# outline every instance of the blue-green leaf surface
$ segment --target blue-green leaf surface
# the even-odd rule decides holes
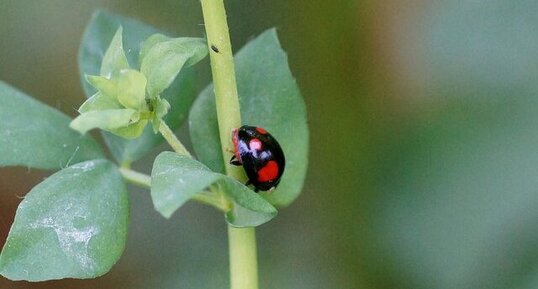
[[[227,194],[228,197],[233,200],[234,204],[231,209],[225,215],[227,222],[232,225],[238,227],[244,227],[261,225],[276,216],[277,210],[259,194],[255,193],[240,182],[230,177],[221,174],[222,178],[218,183],[220,189]]]
[[[263,224],[273,218],[277,212],[275,208],[260,196],[237,181],[225,175],[213,172],[207,167],[201,163],[189,157],[183,156],[170,152],[163,152],[155,160],[152,172],[151,196],[155,207],[164,217],[169,218],[175,211],[196,194],[214,184],[221,191],[232,201],[232,207],[230,211],[226,212],[226,219],[231,225],[239,227],[256,226]]]
[[[286,55],[280,46],[275,29],[271,29],[265,32],[242,48],[235,56],[235,64],[242,122],[244,124],[263,127],[277,139],[281,145],[286,157],[286,168],[280,184],[274,192],[261,194],[274,205],[284,206],[290,204],[299,194],[302,188],[307,168],[308,142],[308,132],[305,106],[297,85],[289,69]],[[210,168],[218,172],[224,172],[223,159],[221,153],[213,89],[210,85],[201,94],[194,104],[190,114],[190,132],[194,148],[199,159]],[[233,145],[230,143],[225,145],[231,150]],[[232,153],[223,158],[229,159]]]
[[[36,186],[26,196],[19,206],[6,243],[0,256],[0,274],[11,280],[39,281],[66,278],[92,278],[102,275],[110,270],[111,266],[116,263],[123,251],[126,239],[128,220],[128,202],[125,185],[115,165],[106,160],[93,160],[77,164],[59,171]]]
[[[96,142],[88,136],[83,136],[69,128],[70,118],[58,111],[28,96],[5,83],[0,81],[0,166],[25,166],[42,169],[56,169],[85,160],[103,157],[102,153]]]

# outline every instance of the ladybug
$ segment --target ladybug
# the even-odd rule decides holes
[[[279,183],[285,168],[285,159],[284,154],[277,140],[263,128],[245,125],[232,131],[232,140],[234,147],[234,154],[230,160],[230,164],[243,167],[249,180],[247,181],[246,185],[252,184],[255,188],[255,192],[262,191],[273,190]]]

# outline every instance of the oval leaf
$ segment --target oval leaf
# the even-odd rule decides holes
[[[232,209],[226,213],[226,219],[231,225],[239,227],[252,226],[259,226],[276,216],[277,210],[260,196],[237,181],[225,175],[213,172],[203,164],[197,161],[185,156],[170,152],[163,152],[155,160],[152,172],[151,193],[153,202],[157,211],[161,213],[164,217],[169,218],[175,211],[196,194],[202,191],[211,185],[216,184],[226,195],[229,199],[233,201]]]
[[[87,98],[94,95],[97,91],[85,79],[85,75],[99,75],[103,56],[110,44],[116,31],[121,24],[123,28],[123,48],[131,68],[139,68],[138,62],[141,43],[151,35],[159,32],[157,29],[137,21],[102,11],[97,11],[93,15],[85,31],[79,51],[78,57],[80,72],[80,78]],[[195,84],[193,71],[189,69],[183,69],[169,88],[164,91],[161,96],[167,100],[172,106],[170,111],[165,118],[166,123],[174,130],[178,128],[185,119],[195,96]],[[116,159],[120,162],[130,163],[140,158],[164,140],[159,134],[155,134],[151,127],[146,127],[141,136],[133,140],[124,139],[107,132],[103,132],[105,142]]]
[[[116,263],[124,249],[126,239],[128,220],[128,203],[126,189],[121,176],[116,168],[111,162],[104,160],[93,160],[71,166],[56,173],[32,189],[19,206],[9,236],[0,256],[0,274],[11,280],[39,281],[66,278],[92,278],[102,275],[110,270],[111,266]]]
[[[151,178],[151,194],[154,206],[164,217],[170,218],[174,212],[196,194],[200,192],[219,179],[218,175],[212,172],[202,164],[188,157],[181,156],[175,153],[169,152],[163,152],[157,156],[154,162]]]
[[[207,44],[202,38],[177,38],[155,43],[156,39],[159,40],[159,35],[149,39],[151,44],[153,44],[143,56],[141,66],[141,71],[148,79],[147,91],[151,99],[155,97],[170,85],[184,66],[189,66],[203,59],[207,54]],[[145,45],[147,48],[149,45]]]
[[[114,109],[123,109],[124,107],[114,98],[106,94],[101,92],[97,92],[97,93],[85,101],[80,107],[78,111],[82,114],[87,112],[94,111],[98,111]]]
[[[19,165],[42,169],[56,169],[85,160],[103,157],[101,150],[95,141],[87,136],[83,136],[69,128],[70,118],[58,111],[26,95],[12,87],[0,81],[0,166],[12,166]]]
[[[219,152],[220,148],[220,143],[219,130],[216,112],[215,99],[213,89],[213,85],[209,85],[199,95],[191,109],[189,117],[189,130],[194,150],[200,161],[216,172],[225,173],[224,161],[221,153]]]
[[[155,34],[154,34],[149,37],[144,41],[140,50],[139,63],[142,63],[145,57],[154,45],[155,45],[162,42],[168,41],[173,38],[171,38],[165,35],[159,33]]]
[[[302,188],[307,168],[308,142],[308,129],[306,121],[306,112],[304,103],[294,79],[289,69],[285,52],[281,48],[275,30],[271,29],[267,31],[241,49],[235,56],[235,64],[242,122],[249,125],[260,126],[268,130],[280,143],[284,151],[286,159],[286,170],[279,185],[273,193],[262,193],[262,195],[274,205],[283,206],[290,204],[299,194]],[[201,161],[214,170],[220,172],[224,172],[223,159],[221,153],[213,89],[211,85],[202,92],[191,110],[189,123],[192,142],[197,155]],[[231,158],[231,153],[225,159]]]
[[[139,113],[133,109],[110,109],[108,110],[97,110],[84,113],[80,115],[71,122],[70,126],[76,130],[83,134],[92,129],[99,128],[106,130],[111,130],[126,127],[133,122],[139,121]]]

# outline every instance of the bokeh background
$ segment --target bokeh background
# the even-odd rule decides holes
[[[538,288],[538,16],[538,1],[530,0],[421,1],[357,0],[314,1],[310,0],[226,0],[233,45],[236,50],[265,29],[276,26],[308,108],[311,137],[310,165],[303,194],[291,207],[281,210],[277,218],[257,229],[261,288],[315,288],[334,289],[377,288],[504,288],[523,289]],[[95,8],[102,8],[141,20],[177,35],[204,36],[198,0],[133,1],[0,0],[0,79],[72,116],[84,98],[77,74],[76,54],[84,27]],[[228,288],[227,234],[223,218],[216,211],[194,203],[186,206],[167,221],[153,210],[148,191],[130,190],[132,210],[128,243],[125,253],[108,275],[92,280],[63,280],[39,283],[13,282],[0,277],[0,288]],[[0,168],[0,246],[4,244],[20,199],[49,173],[23,168]],[[208,61],[200,65],[200,90],[209,82]],[[148,171],[154,153],[136,164],[139,169]]]

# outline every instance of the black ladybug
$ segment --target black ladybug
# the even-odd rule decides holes
[[[277,140],[263,128],[244,125],[232,132],[232,139],[234,147],[234,156],[230,159],[230,164],[240,166],[242,165],[249,179],[247,185],[252,184],[255,188],[255,192],[260,190],[265,191],[274,189],[278,184],[285,168],[285,159],[284,154]]]

